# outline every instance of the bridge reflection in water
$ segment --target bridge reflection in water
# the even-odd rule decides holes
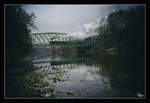
[[[106,53],[103,53],[99,55],[96,59],[90,58],[86,55],[86,50],[91,46],[93,46],[93,41],[84,42],[70,38],[69,39],[64,36],[67,34],[48,33],[40,33],[38,34],[34,34],[30,36],[32,36],[33,44],[38,46],[44,47],[44,45],[49,45],[48,49],[45,49],[46,53],[47,52],[53,51],[49,54],[49,52],[44,60],[44,58],[37,60],[33,60],[34,72],[40,73],[44,75],[45,77],[41,80],[44,81],[48,81],[49,85],[45,88],[51,87],[52,86],[54,90],[52,94],[53,94],[54,98],[97,98],[128,97],[137,97],[137,93],[139,90],[143,94],[144,88],[142,84],[143,84],[143,79],[140,78],[145,76],[138,76],[144,74],[142,70],[136,71],[133,70],[134,67],[126,64],[126,60],[122,56],[120,57],[116,55],[110,55]],[[42,52],[38,52],[37,56],[42,57]],[[38,51],[40,51],[44,50],[44,48],[42,48]],[[71,53],[67,52],[72,49]],[[56,60],[57,56],[61,57],[57,59]],[[71,55],[74,54],[78,54],[74,56]],[[137,85],[137,87],[134,86]],[[59,51],[64,51],[62,52]]]
[[[115,65],[117,61],[114,61],[118,59],[110,56],[108,57],[114,59],[109,59],[105,62],[100,60],[93,60],[93,58],[83,57],[85,58],[65,58],[57,59],[46,61],[39,61],[33,62],[33,67],[34,65],[35,72],[42,74],[46,76],[41,80],[44,81],[48,81],[49,85],[50,86],[44,87],[46,88],[53,87],[54,90],[52,94],[53,94],[54,98],[102,98],[123,97],[136,97],[136,95],[133,88],[128,88],[130,87],[134,84],[126,84],[127,81],[131,81],[132,80],[130,74],[127,74],[129,73],[124,71],[124,70],[128,70],[123,67],[121,65]],[[113,63],[112,61],[110,62],[109,60],[113,60]],[[114,71],[112,71],[112,67]],[[101,59],[104,58],[103,56]],[[120,66],[121,66],[121,69],[120,70]],[[123,88],[126,87],[128,87],[127,88]],[[123,87],[121,86],[124,85]]]
[[[45,78],[42,80],[48,81],[51,87],[52,85],[54,89],[54,90],[53,94],[55,99],[56,98],[94,98],[105,97],[104,94],[108,97],[111,97],[112,93],[114,96],[117,95],[113,88],[110,87],[108,80],[108,78],[104,77],[99,75],[100,71],[99,65],[94,62],[91,61],[91,58],[71,58],[69,59],[65,59],[50,61],[34,62],[33,65],[35,69],[35,72],[41,73],[45,75]],[[113,93],[110,92],[114,91],[113,92]]]
[[[33,64],[35,72],[36,71],[43,71],[45,73],[49,72],[48,71],[61,69],[66,68],[71,68],[69,69],[77,67],[83,64],[95,65],[91,63],[90,58],[73,58],[75,59],[70,59],[55,61],[44,61],[34,62]]]

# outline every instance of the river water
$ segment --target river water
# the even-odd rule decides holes
[[[129,67],[128,65],[125,65],[124,61],[120,62],[122,61],[115,55],[105,54],[97,58],[87,57],[79,57],[73,58],[67,57],[55,56],[55,58],[51,58],[49,55],[49,47],[33,47],[32,54],[32,55],[36,57],[32,62],[33,62],[34,67],[38,68],[37,71],[43,73],[47,76],[42,80],[44,81],[48,81],[50,87],[51,86],[52,86],[54,90],[52,94],[53,94],[53,98],[68,98],[72,99],[75,98],[79,99],[96,98],[102,99],[100,98],[139,98],[144,97],[144,79],[143,81],[144,75],[141,73],[144,71],[144,67],[142,70],[140,69],[135,70],[130,68],[133,68],[133,66]]]

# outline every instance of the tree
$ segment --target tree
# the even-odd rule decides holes
[[[31,14],[26,13],[25,10],[22,9],[21,6],[16,6],[12,5],[14,6],[6,6],[5,9],[5,37],[6,55],[6,61],[7,65],[9,65],[16,64],[18,59],[19,58],[24,56],[30,53],[31,47],[32,47],[30,35],[29,33],[31,32],[31,28],[35,29],[36,27],[34,25],[34,19],[35,17],[33,13]]]
[[[22,9],[21,6],[16,6],[12,5],[14,6],[6,6],[5,9],[5,42],[6,60],[6,64],[5,68],[6,74],[5,73],[6,81],[6,96],[9,97],[16,97],[26,94],[23,92],[21,92],[21,89],[24,85],[22,81],[26,79],[24,77],[23,80],[17,79],[19,78],[25,74],[24,72],[17,72],[16,70],[20,69],[20,67],[19,66],[25,63],[20,59],[23,57],[29,54],[31,50],[32,47],[31,40],[30,36],[31,28],[36,28],[34,25],[34,21],[33,21],[35,17],[33,13],[31,14],[26,13],[25,10]],[[26,69],[24,64],[23,66],[25,67],[21,67],[21,68],[25,69],[23,71],[27,70]]]

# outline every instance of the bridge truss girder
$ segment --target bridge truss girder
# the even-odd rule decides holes
[[[94,41],[83,42],[80,40],[74,39],[76,38],[69,37],[65,37],[66,33],[57,33],[51,32],[53,33],[37,33],[31,34],[32,44],[35,45],[45,45],[50,46],[48,45],[54,46],[52,45],[57,46],[92,46],[93,44],[92,42]]]

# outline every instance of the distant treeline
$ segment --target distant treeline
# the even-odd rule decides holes
[[[94,39],[95,43],[93,47],[91,49],[93,54],[98,53],[98,52],[103,50],[114,51],[118,53],[121,53],[126,54],[131,56],[137,55],[141,57],[145,56],[144,55],[144,46],[145,28],[145,10],[144,6],[138,6],[134,8],[130,8],[126,10],[120,10],[110,13],[107,18],[102,18],[100,22],[100,26],[98,30],[98,33],[99,35],[85,39],[85,41],[87,41],[93,39]],[[134,56],[136,57],[138,56]],[[141,59],[143,59],[142,57]]]
[[[144,82],[145,72],[144,74],[145,66],[145,60],[144,56],[145,50],[145,10],[144,6],[138,6],[134,8],[130,8],[126,10],[119,10],[115,12],[110,13],[107,18],[105,18],[101,19],[100,24],[101,25],[98,30],[99,35],[85,39],[87,41],[93,39],[95,42],[94,46],[89,49],[88,52],[90,55],[94,56],[97,61],[103,69],[101,69],[102,74],[103,74],[110,77],[110,80],[112,87],[117,88],[122,88],[122,90],[130,89],[133,91],[134,89],[134,94],[130,94],[135,96],[138,91],[140,91],[143,95],[144,93]]]

